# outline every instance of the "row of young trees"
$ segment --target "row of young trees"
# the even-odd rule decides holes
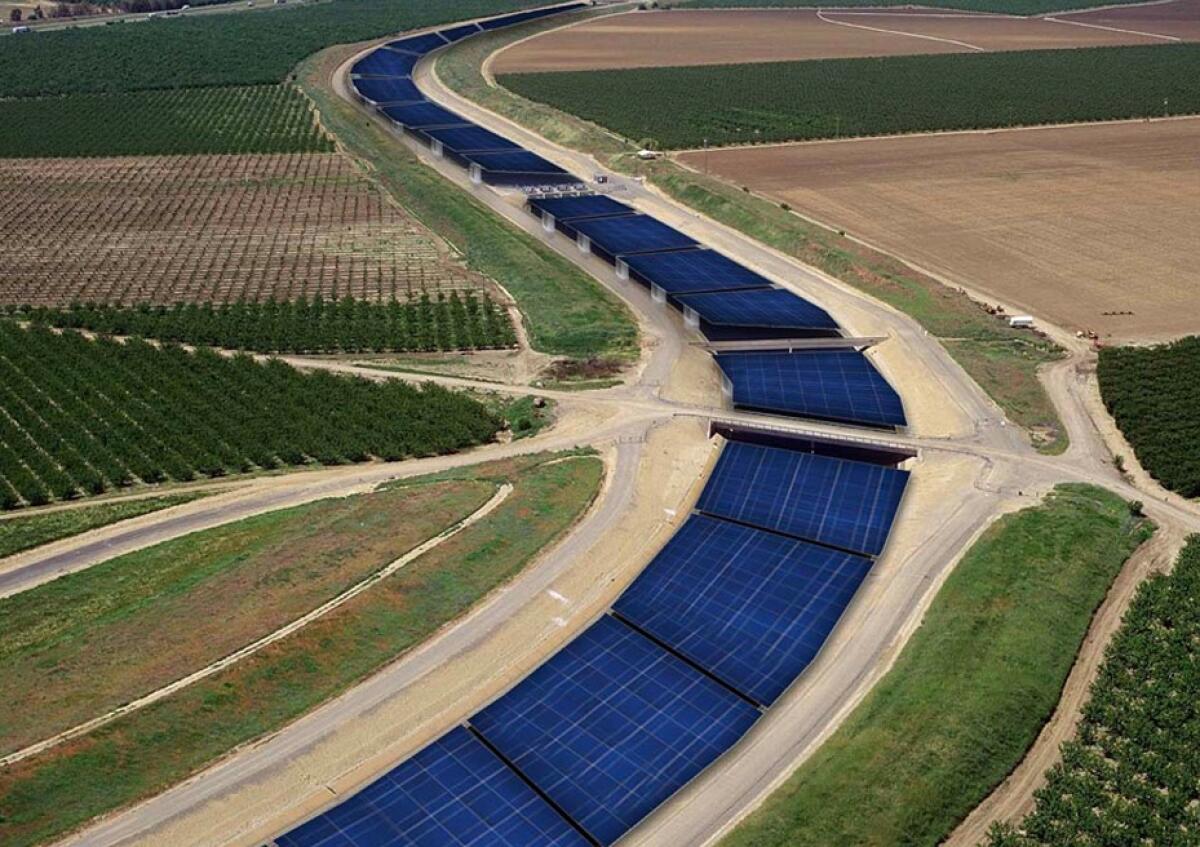
[[[1049,771],[1047,785],[1037,792],[1036,808],[1018,827],[996,826],[989,840],[990,847],[1082,847],[1094,845],[1190,845],[1200,844],[1200,601],[1200,536],[1191,538],[1170,575],[1154,575],[1140,589],[1110,647],[1085,709],[1076,739],[1063,745],[1063,761]]]
[[[419,388],[397,381],[374,382],[322,372],[304,373],[278,361],[262,363],[244,355],[229,358],[208,350],[191,353],[175,346],[157,347],[141,341],[90,340],[76,333],[0,322],[0,506],[6,509],[95,493],[140,481],[185,480],[312,462],[332,464],[445,453],[490,440],[503,425],[500,419],[472,397],[429,384]]]
[[[11,310],[10,315],[40,324],[64,328],[79,328],[110,335],[137,336],[165,341],[264,352],[309,353],[427,351],[513,347],[516,343],[514,328],[505,311],[487,297],[453,292],[406,303],[396,301],[376,302],[349,298],[326,300],[319,295],[311,300],[251,302],[124,306],[104,304],[77,304],[63,309],[29,308]]]
[[[1098,379],[1104,402],[1133,448],[1140,463],[1164,486],[1187,497],[1200,496],[1200,381],[1200,337],[1192,336],[1169,344],[1149,347],[1112,347],[1101,350],[1098,367]]]

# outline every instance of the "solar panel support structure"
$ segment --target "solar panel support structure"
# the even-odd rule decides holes
[[[542,215],[542,229],[548,234],[552,235],[556,230],[556,223],[553,215],[544,212]]]
[[[482,167],[476,163],[471,163],[469,167],[469,177],[471,182],[476,185],[482,184],[483,180],[483,176]]]
[[[665,289],[656,284],[651,284],[651,294],[653,302],[662,305],[667,303],[667,293]]]
[[[733,392],[734,387],[731,379],[723,372],[721,374],[721,387],[723,395],[730,404],[732,404]]]
[[[587,236],[581,233],[577,233],[576,238],[576,243],[581,253],[587,254],[591,254],[591,239]]]
[[[432,155],[436,158],[441,159],[444,155],[444,143],[436,139],[431,139],[431,144],[430,146]]]
[[[623,281],[628,281],[630,277],[628,264],[623,259],[617,259],[615,266],[615,273],[617,278]]]
[[[684,321],[686,326],[693,329],[698,329],[700,325],[700,316],[692,307],[684,306]]]

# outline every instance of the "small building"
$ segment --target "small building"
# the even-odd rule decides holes
[[[1008,322],[1009,326],[1015,328],[1033,328],[1034,324],[1034,317],[1027,315],[1016,315],[1009,317]]]

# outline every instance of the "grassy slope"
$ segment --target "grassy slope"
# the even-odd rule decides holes
[[[705,142],[716,145],[1032,125],[1162,116],[1168,99],[1172,115],[1200,112],[1200,92],[1190,83],[1200,72],[1200,44],[1165,45],[902,56],[504,75],[498,81],[518,93],[606,126],[630,139],[654,138],[666,148],[699,148]]]
[[[822,0],[684,0],[679,6],[697,8],[730,8],[843,7],[863,6],[871,7],[920,5],[930,7],[1020,15],[1034,15],[1073,9],[1140,3],[1146,0],[922,0],[918,5],[909,0],[835,0],[829,3]]]
[[[7,847],[23,847],[51,839],[101,814],[172,785],[239,745],[272,732],[370,674],[419,643],[514,576],[574,523],[598,493],[603,468],[600,460],[588,456],[548,465],[543,454],[462,469],[427,479],[477,479],[487,482],[513,481],[517,489],[496,511],[333,613],[232,668],[71,743],[0,772],[0,842]]]
[[[439,77],[456,91],[558,143],[589,152],[618,170],[639,173],[674,199],[820,269],[912,316],[933,334],[942,339],[951,354],[1015,422],[1035,433],[1034,443],[1047,452],[1060,452],[1067,447],[1066,435],[1049,398],[1036,376],[1037,368],[1060,357],[1056,346],[1010,328],[985,314],[970,298],[910,269],[894,259],[862,247],[841,236],[726,183],[662,161],[646,165],[632,156],[633,148],[598,127],[487,84],[478,70],[486,57],[507,43],[558,23],[546,22],[477,37],[446,52],[437,63]]]
[[[936,845],[1019,761],[1052,712],[1094,612],[1127,557],[1153,530],[1144,522],[1132,517],[1121,498],[1091,486],[1063,485],[1045,503],[1002,518],[968,552],[940,590],[924,620],[891,669],[837,731],[788,781],[722,843],[727,847],[787,845]]]
[[[302,63],[298,76],[302,87],[316,103],[324,126],[354,155],[368,164],[391,195],[424,223],[463,251],[470,267],[498,281],[514,296],[524,316],[533,346],[542,352],[575,357],[605,356],[632,359],[637,353],[637,331],[634,319],[623,304],[588,275],[523,232],[511,226],[466,193],[423,164],[361,110],[326,90],[325,79],[343,51],[326,51]]]
[[[494,486],[481,482],[459,481],[314,502],[200,532],[119,557],[0,601],[0,700],[9,706],[0,717],[0,753],[11,752],[67,729],[180,678],[268,634],[332,598],[482,506],[494,492]]]
[[[202,493],[183,493],[175,495],[124,501],[15,517],[0,522],[0,558],[117,522],[188,502],[206,495]]]

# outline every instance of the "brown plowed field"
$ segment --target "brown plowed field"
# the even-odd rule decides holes
[[[307,296],[408,299],[426,293],[483,287],[484,281],[458,264],[430,232],[391,203],[340,154],[178,156],[81,159],[0,159],[0,304],[64,305],[74,301],[122,303],[228,302],[238,300],[292,299]]]
[[[503,73],[738,63],[934,53],[1017,50],[1164,43],[1162,38],[1074,25],[1053,20],[926,10],[881,10],[825,11],[810,9],[779,10],[704,10],[630,13],[590,20],[567,28],[554,30],[514,45],[495,55],[492,72]]]
[[[791,205],[795,210],[853,234],[969,288],[976,289],[1072,329],[1091,329],[1113,340],[1154,340],[1200,332],[1200,310],[1196,304],[1200,209],[1200,118],[1159,121],[814,143],[708,151],[707,166],[713,174]],[[701,171],[706,166],[704,153],[681,154],[680,160]]]
[[[1147,4],[1059,14],[1053,17],[1063,20],[1157,34],[1189,41],[1200,40],[1200,0],[1172,0],[1172,2]]]

